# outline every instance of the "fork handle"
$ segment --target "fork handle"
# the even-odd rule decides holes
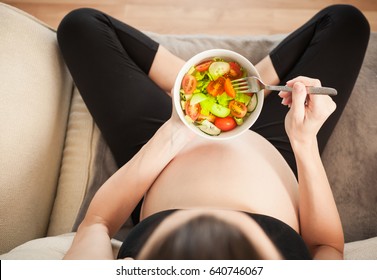
[[[333,96],[337,95],[337,90],[333,88],[327,87],[315,87],[309,86],[305,88],[307,88],[307,92],[310,94],[328,95]],[[292,90],[292,88],[287,86],[273,86],[267,85],[266,84],[265,89],[273,91],[286,91],[291,92]]]

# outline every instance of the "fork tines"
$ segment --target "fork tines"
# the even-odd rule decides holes
[[[247,77],[246,77],[230,81],[232,85],[235,90],[242,93],[246,93],[250,91],[250,86]]]

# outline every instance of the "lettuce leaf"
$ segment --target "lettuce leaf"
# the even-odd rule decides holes
[[[225,93],[225,92],[217,96],[217,100],[218,104],[219,104],[225,107],[228,107],[230,101],[234,99],[233,98],[229,96]]]

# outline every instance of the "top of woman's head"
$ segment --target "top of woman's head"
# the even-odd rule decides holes
[[[206,209],[192,209],[177,211],[170,215],[157,227],[144,245],[137,259],[230,259],[281,259],[281,254],[260,226],[246,214],[238,211],[228,210]]]
[[[249,259],[261,259],[260,255],[242,231],[226,222],[210,215],[203,215],[196,217],[179,227],[173,230],[169,233],[157,244],[149,251],[145,258],[150,259],[184,259],[188,260],[209,259],[232,259],[236,260]]]

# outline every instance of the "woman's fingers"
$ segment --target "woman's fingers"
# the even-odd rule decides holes
[[[290,106],[292,101],[292,92],[281,91],[278,95],[282,98],[282,102],[281,103],[286,106]]]
[[[291,109],[293,115],[295,119],[303,120],[305,116],[305,108],[306,104],[307,92],[306,88],[304,84],[300,82],[295,82],[293,86],[292,94],[292,98]]]
[[[300,76],[288,81],[287,81],[286,85],[293,88],[295,84],[295,83],[300,83],[304,85],[304,87],[313,86],[318,87],[322,86],[320,80],[307,77],[303,76]],[[290,92],[280,91],[279,95],[282,99],[282,104],[290,107],[292,103],[292,93]],[[308,95],[305,100],[303,104],[308,104],[308,102],[314,101],[315,103],[315,99],[319,97],[317,96]],[[306,93],[306,89],[305,87],[305,91]]]
[[[287,85],[291,87],[297,82],[301,82],[302,83],[306,86],[310,86],[321,87],[321,83],[319,79],[315,79],[303,76],[299,76],[289,81],[287,81]]]
[[[298,112],[301,118],[306,109],[308,109],[313,117],[322,119],[327,117],[335,110],[336,106],[331,97],[327,96],[311,94],[307,94],[307,90],[306,87],[314,86],[315,87],[321,87],[321,83],[320,80],[302,76],[299,76],[287,82],[286,85],[293,88],[293,92],[288,92],[282,91],[278,94],[282,99],[282,104],[290,107],[294,106],[294,112]]]

